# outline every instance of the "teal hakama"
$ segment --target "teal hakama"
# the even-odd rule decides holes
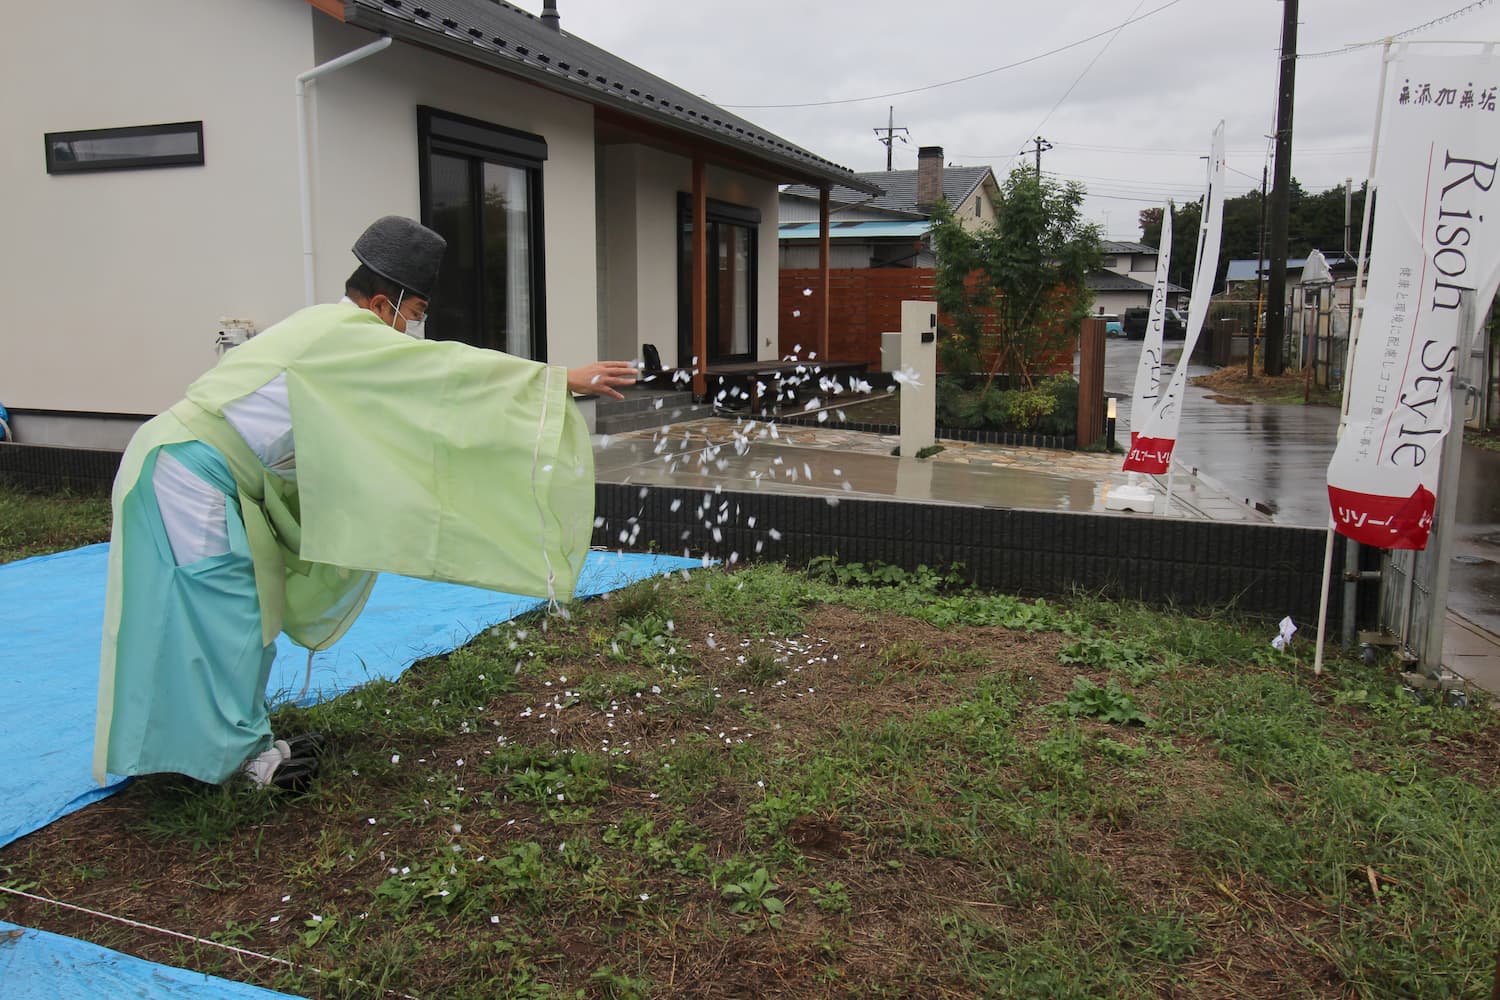
[[[249,756],[260,751],[271,739],[264,691],[275,654],[275,644],[262,644],[262,623],[252,560],[233,478],[222,455],[205,443],[190,441],[163,446],[146,458],[140,478],[125,496],[117,515],[137,543],[125,550],[119,642],[140,666],[131,686],[117,690],[108,753],[110,761],[148,761],[150,770],[178,772],[212,782],[233,771]],[[201,479],[225,493],[229,551],[179,566],[175,562],[151,482],[160,455],[170,454]],[[194,727],[213,731],[217,737],[209,740],[182,739]]]

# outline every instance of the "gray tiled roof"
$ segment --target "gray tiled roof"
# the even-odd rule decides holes
[[[930,213],[918,209],[916,201],[917,169],[905,170],[862,172],[856,175],[859,179],[884,189],[885,194],[870,198],[865,194],[846,187],[835,187],[830,194],[830,202],[834,205],[860,203],[865,207],[927,217]],[[990,167],[963,167],[945,166],[943,172],[943,193],[950,206],[960,206],[992,172]],[[820,193],[809,185],[792,185],[783,190],[783,195],[816,200]]]
[[[1092,291],[1133,291],[1150,293],[1153,288],[1152,284],[1109,270],[1094,270],[1085,278],[1085,287]],[[1170,293],[1186,292],[1187,288],[1168,282],[1166,290]]]
[[[547,88],[704,139],[726,145],[786,172],[784,176],[829,181],[873,193],[878,187],[862,182],[854,172],[773,134],[582,39],[565,28],[556,31],[530,12],[497,0],[346,0],[344,11],[346,22],[475,61]]]
[[[1100,245],[1105,254],[1143,254],[1154,255],[1158,252],[1157,248],[1134,242],[1127,242],[1103,240]]]

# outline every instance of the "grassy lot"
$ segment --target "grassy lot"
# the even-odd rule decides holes
[[[110,529],[110,504],[108,495],[65,494],[37,495],[0,483],[0,562],[7,562],[30,556],[63,550],[97,542],[108,541]]]
[[[1418,705],[1383,670],[1336,658],[1322,679],[1310,675],[1310,650],[1272,651],[1270,625],[1198,618],[1081,597],[1058,605],[963,589],[933,573],[825,563],[804,574],[770,564],[647,581],[554,618],[532,617],[492,629],[464,648],[312,709],[279,711],[278,732],[323,731],[331,743],[324,776],[303,797],[155,776],[0,850],[0,884],[280,959],[288,966],[0,893],[0,916],[163,961],[312,997],[834,997],[1477,997],[1488,992],[1500,928],[1500,727],[1492,710]]]

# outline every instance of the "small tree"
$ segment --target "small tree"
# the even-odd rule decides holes
[[[1019,377],[1026,386],[1032,386],[1048,359],[1070,350],[1079,325],[1088,314],[1093,297],[1084,284],[1087,274],[1102,263],[1099,227],[1082,222],[1079,210],[1085,191],[1078,183],[1061,184],[1038,177],[1032,169],[1016,168],[1001,187],[996,223],[966,231],[944,203],[938,207],[933,238],[937,259],[935,293],[950,328],[938,345],[947,372],[986,372],[986,389],[1001,370]]]

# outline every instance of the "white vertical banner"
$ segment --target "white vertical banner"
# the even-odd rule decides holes
[[[1160,392],[1165,305],[1172,246],[1173,209],[1170,201],[1163,210],[1156,269],[1146,331],[1138,361],[1133,389],[1131,415],[1131,440],[1133,444],[1140,427],[1155,405]],[[1125,469],[1129,471],[1128,454]]]
[[[1335,530],[1361,543],[1386,548],[1424,549],[1433,520],[1443,440],[1451,420],[1451,383],[1458,361],[1462,296],[1472,296],[1475,320],[1484,317],[1500,279],[1500,192],[1494,189],[1500,158],[1500,120],[1496,111],[1500,82],[1500,58],[1488,50],[1472,55],[1416,55],[1402,51],[1392,63],[1382,116],[1384,133],[1377,159],[1371,259],[1357,344],[1348,367],[1349,397],[1345,426],[1327,471],[1330,506]]]
[[[1212,134],[1210,174],[1202,211],[1193,284],[1182,353],[1169,383],[1137,430],[1132,427],[1132,443],[1123,466],[1125,471],[1160,474],[1168,471],[1181,417],[1181,403],[1185,390],[1187,370],[1207,313],[1217,272],[1222,226],[1225,157],[1224,152],[1224,123],[1221,119]]]

